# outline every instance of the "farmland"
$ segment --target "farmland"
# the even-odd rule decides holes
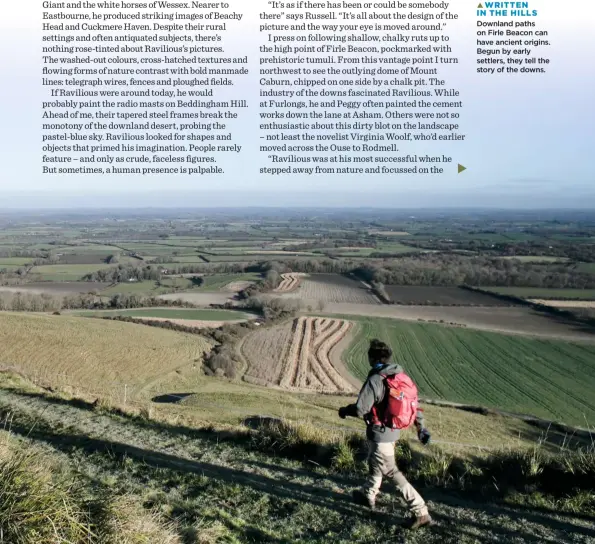
[[[10,313],[0,313],[0,342],[3,346],[0,362],[1,367],[14,367],[28,375],[36,376],[54,385],[65,385],[109,393],[116,387],[122,388],[126,383],[131,391],[140,390],[146,384],[177,369],[187,367],[200,367],[203,355],[210,345],[209,341],[197,335],[191,335],[127,323],[70,316],[52,316]]]
[[[429,304],[443,306],[509,306],[512,304],[491,296],[481,293],[454,287],[399,286],[395,285],[385,285],[384,288],[393,303],[397,304],[412,305],[419,305]]]
[[[529,308],[523,307],[437,306],[372,305],[365,304],[327,303],[319,313],[328,316],[361,316],[390,318],[411,321],[418,321],[452,323],[471,329],[502,332],[512,334],[595,343],[595,336],[592,331],[572,322],[564,322],[549,315],[534,311]]]
[[[195,309],[146,308],[148,309],[121,310],[113,311],[109,310],[93,312],[92,311],[76,312],[77,315],[98,317],[109,316],[124,316],[142,318],[158,318],[174,320],[218,321],[222,322],[231,321],[229,322],[245,320],[249,316],[242,312],[223,310]]]
[[[566,299],[571,300],[595,300],[595,289],[566,289],[518,287],[486,287],[485,290],[490,290],[498,294],[515,296],[521,298],[557,299],[562,300]]]
[[[223,290],[227,290],[233,292],[237,290],[232,286],[230,289],[229,285],[237,282],[242,282],[246,285],[256,281],[260,278],[258,274],[215,274],[202,277],[202,282],[197,288],[202,292],[215,292]]]
[[[286,273],[281,275],[281,280],[278,286],[274,290],[274,292],[281,293],[285,293],[293,291],[299,287],[301,282],[303,278],[307,276],[306,274],[294,273]]]
[[[63,295],[81,293],[87,293],[104,290],[109,284],[97,282],[32,282],[11,286],[0,286],[0,293],[15,293],[19,292],[24,293],[56,295]]]
[[[358,281],[345,276],[330,274],[310,274],[306,278],[302,278],[297,289],[284,293],[283,296],[291,298],[297,298],[308,301],[339,303],[357,303],[370,304],[379,303],[378,299],[372,294],[370,289]]]
[[[528,299],[530,302],[538,304],[560,308],[582,308],[591,309],[595,308],[595,300],[583,300],[571,299],[567,300],[545,299]]]
[[[104,265],[74,264],[70,264],[68,265],[49,265],[37,266],[32,269],[30,273],[32,276],[37,277],[42,281],[75,281],[79,280],[84,276],[95,271],[109,268],[113,265],[102,264]]]
[[[363,319],[359,321],[358,333],[343,356],[350,369],[360,379],[364,378],[369,368],[366,357],[367,341],[372,338],[379,338],[390,344],[394,351],[394,360],[403,366],[418,385],[422,396],[498,408],[512,412],[525,413],[584,426],[595,423],[595,397],[592,393],[595,387],[595,345],[528,338],[428,324],[408,323],[382,319]]]
[[[319,318],[300,317],[289,323],[252,332],[242,344],[242,353],[248,362],[248,368],[244,379],[253,383],[264,385],[271,384],[287,389],[322,391],[329,393],[334,392],[354,392],[355,388],[346,375],[339,358],[334,356],[333,350],[351,329],[351,323],[347,321]]]

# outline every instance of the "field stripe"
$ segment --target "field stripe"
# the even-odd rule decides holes
[[[291,344],[286,361],[285,367],[283,370],[280,381],[280,385],[283,387],[290,387],[294,380],[298,362],[299,351],[303,333],[304,321],[305,318],[301,317],[295,320],[295,326]]]
[[[312,328],[313,322],[312,318],[304,318],[304,330],[302,339],[300,345],[299,361],[295,379],[293,385],[299,388],[307,387],[309,364],[309,355],[311,346],[312,332]]]

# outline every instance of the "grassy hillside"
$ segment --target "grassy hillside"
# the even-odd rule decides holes
[[[10,414],[13,454],[0,457],[0,483],[3,495],[12,500],[0,502],[0,521],[5,535],[12,544],[47,542],[84,542],[90,544],[272,543],[279,544],[376,544],[396,541],[414,544],[498,542],[589,542],[595,535],[592,524],[595,507],[592,489],[594,474],[592,454],[567,451],[562,459],[539,447],[526,452],[502,451],[468,461],[444,452],[439,445],[413,449],[401,442],[397,453],[403,469],[428,502],[438,526],[409,535],[397,526],[407,513],[393,492],[381,493],[378,503],[379,511],[374,514],[350,502],[350,491],[361,484],[366,473],[360,438],[310,425],[283,423],[267,430],[192,421],[177,414],[157,416],[145,407],[121,410],[107,404],[48,394],[14,377],[0,377],[0,416]],[[228,404],[241,400],[233,396]]]
[[[581,426],[595,424],[595,345],[529,338],[429,324],[411,323],[386,319],[364,318],[358,320],[358,331],[344,357],[353,373],[363,379],[369,368],[366,355],[369,338],[377,337],[389,343],[395,352],[394,361],[401,363],[419,386],[420,394],[428,397],[500,408],[507,411],[525,413]]]
[[[0,367],[17,367],[22,372],[41,378],[52,384],[86,388],[108,394],[121,394],[120,389],[126,384],[132,392],[177,369],[190,368],[199,373],[203,355],[211,344],[203,337],[126,323],[80,317],[35,315],[1,312],[0,317]]]

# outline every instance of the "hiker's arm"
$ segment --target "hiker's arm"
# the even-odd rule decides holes
[[[426,428],[425,425],[426,425],[425,420],[423,409],[422,409],[418,407],[416,414],[415,425],[416,428],[418,432],[418,434],[421,430]]]
[[[430,442],[431,436],[425,425],[426,425],[424,414],[422,409],[418,407],[416,414],[415,425],[419,439],[422,444],[426,445]]]
[[[347,406],[343,409],[345,414],[352,417],[363,418],[371,411],[375,403],[379,401],[378,381],[377,376],[373,376],[368,378],[361,389],[356,403]]]

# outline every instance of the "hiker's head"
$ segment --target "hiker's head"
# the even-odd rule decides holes
[[[385,343],[377,339],[370,340],[370,345],[368,351],[368,359],[371,366],[373,366],[379,363],[386,364],[389,360],[392,355],[392,351],[390,347]]]

